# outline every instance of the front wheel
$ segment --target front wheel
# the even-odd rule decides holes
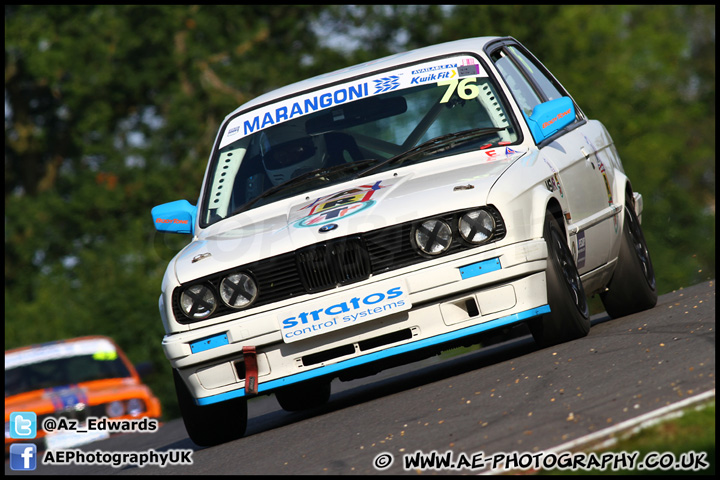
[[[657,295],[654,271],[650,256],[639,221],[632,206],[631,199],[627,197],[624,209],[624,220],[621,244],[616,267],[611,280],[605,291],[600,296],[606,311],[612,318],[616,318],[652,308],[657,304]]]
[[[240,438],[244,435],[247,424],[247,400],[243,398],[237,398],[214,404],[203,406],[197,406],[187,387],[177,371],[173,369],[173,376],[178,402],[186,429],[191,440],[199,446],[213,446]]]
[[[590,328],[589,309],[583,286],[572,255],[565,241],[565,237],[556,220],[550,213],[546,212],[545,222],[543,234],[548,248],[548,255],[546,273],[546,278],[548,301],[551,311],[542,317],[529,322],[531,332],[537,344],[541,346],[548,346],[583,337],[589,333]]]

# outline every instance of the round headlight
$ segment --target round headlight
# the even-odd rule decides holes
[[[430,219],[417,226],[414,233],[414,237],[415,243],[422,252],[429,255],[438,255],[445,252],[451,245],[453,236],[451,227],[445,222],[439,219]]]
[[[134,398],[127,401],[127,408],[128,414],[133,415],[137,415],[145,411],[145,405],[142,399]]]
[[[191,319],[203,319],[208,317],[216,310],[217,302],[215,296],[210,288],[205,285],[194,285],[184,290],[180,298],[180,303],[184,314]]]
[[[495,222],[493,217],[486,210],[475,210],[462,215],[459,220],[459,231],[463,239],[474,244],[481,244],[489,240],[492,235],[495,228]]]
[[[235,308],[243,308],[247,307],[253,303],[257,297],[258,291],[257,286],[251,277],[244,273],[237,273],[228,276],[223,279],[220,285],[220,294],[223,301],[229,306]]]
[[[106,413],[108,417],[119,417],[125,414],[125,410],[123,404],[119,401],[112,401],[106,405]]]

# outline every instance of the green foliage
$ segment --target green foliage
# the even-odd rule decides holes
[[[644,228],[654,261],[661,293],[714,277],[715,185],[715,6],[491,6],[485,5],[253,6],[11,5],[5,7],[5,348],[93,333],[112,335],[135,362],[151,360],[157,372],[147,380],[162,399],[168,419],[177,415],[169,366],[160,346],[163,330],[156,305],[167,261],[187,242],[187,238],[155,233],[149,212],[155,205],[182,198],[195,202],[215,135],[222,119],[241,104],[285,84],[408,49],[471,36],[511,35],[527,45],[563,83],[589,116],[601,120],[612,134],[628,174],[645,199]]]
[[[167,263],[187,240],[156,234],[149,215],[152,206],[180,198],[196,199],[208,155],[221,120],[237,106],[266,91],[320,72],[327,67],[298,61],[319,49],[310,25],[321,7],[287,6],[281,9],[249,6],[112,6],[6,6],[5,317],[5,348],[87,334],[108,334],[117,340],[134,362],[151,360],[158,371],[151,386],[160,393],[169,416],[176,415],[168,364],[159,346],[164,334],[157,307],[161,281]]]

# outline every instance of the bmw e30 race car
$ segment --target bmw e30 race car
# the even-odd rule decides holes
[[[587,295],[599,294],[612,318],[653,307],[657,300],[652,263],[641,230],[642,196],[633,190],[609,133],[599,121],[588,119],[566,90],[526,48],[513,38],[484,37],[451,42],[391,56],[290,85],[259,97],[227,115],[216,138],[196,207],[184,199],[153,208],[152,215],[157,231],[190,234],[193,240],[171,261],[163,280],[159,307],[166,334],[161,344],[173,368],[178,399],[189,436],[198,445],[214,445],[243,436],[247,423],[247,398],[273,392],[284,409],[292,411],[317,406],[329,399],[331,379],[354,379],[460,345],[473,345],[487,332],[525,322],[540,346],[587,336],[590,326]]]

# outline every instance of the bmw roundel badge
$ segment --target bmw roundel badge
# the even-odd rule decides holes
[[[319,232],[322,233],[328,232],[333,230],[337,228],[339,226],[336,224],[332,223],[330,224],[326,224],[319,228]]]

